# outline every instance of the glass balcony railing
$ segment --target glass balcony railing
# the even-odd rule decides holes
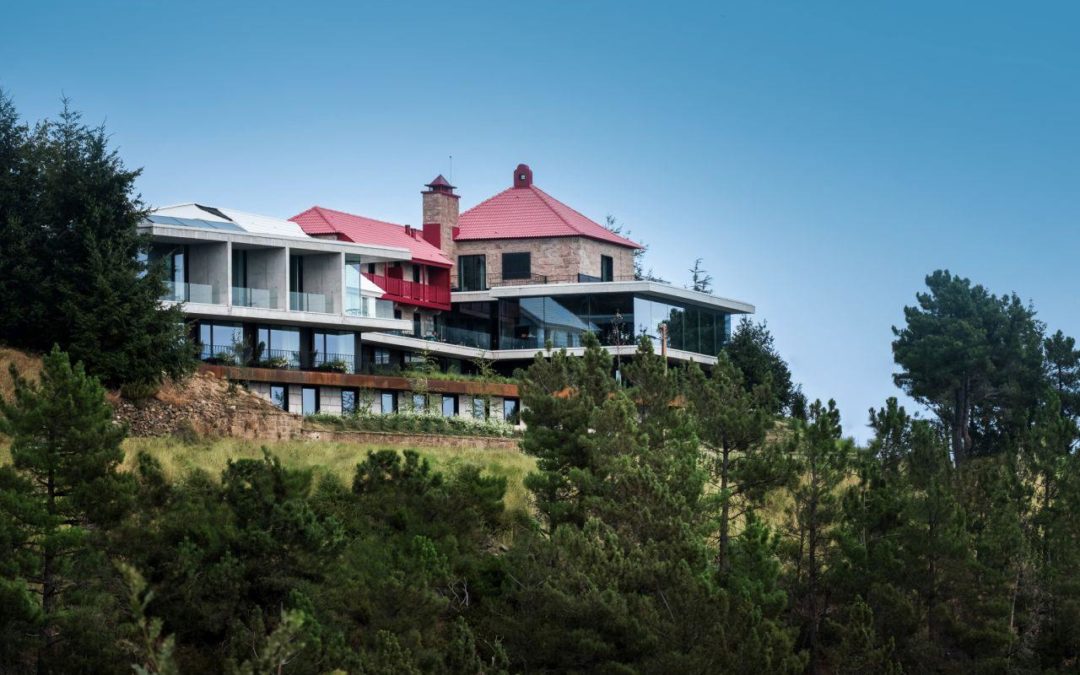
[[[232,289],[232,304],[236,306],[262,308],[277,308],[277,291],[274,289],[264,289],[241,287],[234,287]]]
[[[321,313],[333,313],[333,308],[332,304],[327,296],[323,294],[300,292],[289,292],[290,306],[290,310],[295,311],[301,311]]]
[[[482,349],[491,349],[491,335],[487,332],[454,327],[438,326],[436,329],[435,339],[441,342]]]
[[[243,366],[262,368],[323,371],[327,372],[352,373],[357,372],[357,358],[356,354],[340,353],[322,353],[317,351],[270,349],[253,350],[249,347],[235,343],[228,345],[203,344],[200,348],[200,359],[214,365]]]
[[[179,283],[171,281],[166,282],[167,289],[165,294],[161,299],[165,301],[197,303],[206,304],[220,304],[220,300],[217,287],[209,284],[185,283]]]
[[[356,289],[347,289],[345,314],[349,316],[388,319],[394,318],[393,302],[389,300],[384,300],[361,295]]]

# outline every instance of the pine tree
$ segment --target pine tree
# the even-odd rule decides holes
[[[194,367],[194,353],[184,331],[181,308],[162,309],[159,300],[165,293],[163,266],[140,262],[150,242],[136,231],[146,212],[133,190],[139,172],[126,169],[115,151],[110,149],[104,128],[88,128],[66,100],[58,119],[41,122],[31,131],[20,125],[10,100],[0,93],[0,228],[0,340],[17,347],[44,352],[57,343],[109,387],[129,383],[156,384],[165,376],[182,376]]]
[[[794,556],[795,572],[794,608],[802,627],[802,643],[809,653],[808,671],[818,673],[823,663],[820,629],[825,612],[826,587],[824,573],[833,548],[831,529],[840,517],[838,488],[850,470],[851,442],[843,439],[839,412],[831,399],[826,406],[818,400],[810,406],[808,422],[796,425],[791,443],[792,451],[798,459],[800,476],[792,492],[794,504],[791,512],[797,545]]]
[[[788,409],[794,417],[806,417],[796,414],[798,407],[805,407],[805,398],[793,383],[789,366],[776,350],[774,338],[765,322],[756,323],[745,316],[737,326],[723,350],[741,374],[744,388],[749,392],[765,385],[771,393],[771,411],[776,414]]]
[[[695,364],[689,367],[686,394],[692,415],[693,426],[708,455],[710,471],[720,504],[719,524],[718,565],[722,573],[727,571],[731,529],[734,521],[762,500],[768,490],[781,484],[790,476],[793,466],[779,447],[766,441],[766,434],[773,424],[771,405],[772,395],[766,386],[760,386],[752,392],[746,390],[740,373],[723,352],[708,377]]]
[[[32,491],[23,493],[24,501],[11,506],[35,515],[28,525],[28,543],[34,555],[33,591],[37,594],[41,615],[36,647],[39,672],[54,669],[61,640],[67,654],[81,646],[73,633],[93,631],[92,613],[100,609],[92,605],[95,584],[87,574],[93,573],[93,560],[99,555],[93,544],[97,530],[115,523],[124,515],[130,500],[129,482],[116,471],[124,456],[120,445],[126,430],[112,421],[112,411],[97,380],[87,375],[80,363],[72,367],[66,354],[56,348],[44,358],[40,384],[29,383],[13,369],[14,399],[0,404],[4,433],[12,437],[11,450],[13,469],[30,483]]]

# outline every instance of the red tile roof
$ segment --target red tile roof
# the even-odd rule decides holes
[[[307,210],[288,219],[298,224],[308,235],[320,235],[333,234],[342,239],[356,243],[404,248],[409,250],[414,261],[442,267],[450,267],[452,263],[439,249],[422,238],[418,230],[416,236],[409,236],[404,226],[317,206],[313,206]]]
[[[474,240],[582,236],[636,249],[643,248],[639,244],[613,233],[606,228],[552,197],[527,180],[520,186],[512,187],[465,211],[459,216],[459,229],[454,240]]]

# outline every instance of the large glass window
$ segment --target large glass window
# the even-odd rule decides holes
[[[257,330],[256,345],[260,360],[271,364],[275,367],[287,366],[297,368],[301,366],[301,341],[300,328],[259,326]]]
[[[341,392],[341,410],[343,415],[353,415],[357,413],[358,397],[358,392],[354,389],[343,389]]]
[[[363,299],[361,293],[361,279],[362,263],[359,255],[347,254],[345,258],[345,277],[346,297],[345,310],[347,314],[356,315],[363,315]]]
[[[287,387],[280,385],[272,385],[270,388],[270,399],[273,404],[283,410],[288,410],[288,392]]]
[[[502,253],[502,277],[504,280],[527,279],[531,278],[531,254],[527,252]]]
[[[463,255],[458,257],[459,290],[464,291],[469,291],[486,290],[487,286],[486,281],[486,257],[483,255]]]
[[[669,347],[712,356],[717,355],[730,337],[730,314],[722,311],[709,308],[688,306],[684,307],[651,299],[635,298],[634,305],[635,329],[637,333],[643,332],[658,340],[660,333],[658,327],[661,323],[667,324]]]
[[[302,392],[302,414],[305,416],[316,414],[319,410],[319,391],[317,387],[303,387]]]
[[[204,321],[199,323],[199,342],[201,346],[201,359],[220,359],[234,361],[238,359],[238,352],[243,344],[243,329],[241,323],[211,322]]]
[[[336,369],[352,373],[355,369],[355,353],[356,337],[354,332],[324,331],[316,331],[313,336],[314,360],[314,366],[332,366]]]
[[[427,400],[425,394],[413,394],[412,399],[412,409],[416,412],[425,412],[427,407]]]
[[[303,257],[299,255],[290,255],[289,264],[289,288],[290,292],[297,293],[303,292]]]
[[[232,286],[239,288],[246,288],[248,285],[247,263],[248,259],[248,252],[245,250],[236,250],[234,249],[232,253]]]
[[[383,391],[380,396],[380,409],[382,414],[390,414],[397,411],[397,405],[395,392],[390,391]]]
[[[445,417],[454,417],[457,413],[457,397],[452,395],[443,395],[441,404],[442,414]]]
[[[472,402],[472,416],[476,419],[487,419],[487,408],[486,401],[482,398],[474,398]]]
[[[508,423],[517,425],[519,419],[519,402],[515,399],[504,399],[503,404],[503,420]]]

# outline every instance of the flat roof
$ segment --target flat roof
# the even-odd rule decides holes
[[[292,236],[258,233],[211,227],[205,228],[187,224],[183,225],[165,224],[145,221],[138,226],[140,230],[148,233],[156,239],[164,240],[215,243],[223,243],[229,241],[246,245],[276,248],[284,248],[315,253],[343,253],[359,255],[368,259],[395,260],[409,261],[412,255],[407,249],[394,247],[370,245],[304,236]]]
[[[756,310],[755,306],[748,303],[652,281],[637,280],[631,281],[559,283],[497,286],[484,291],[452,292],[452,302],[480,302],[508,298],[522,298],[544,296],[586,295],[627,293],[649,297],[662,301],[677,301],[682,303],[722,310],[735,314],[753,314]]]

